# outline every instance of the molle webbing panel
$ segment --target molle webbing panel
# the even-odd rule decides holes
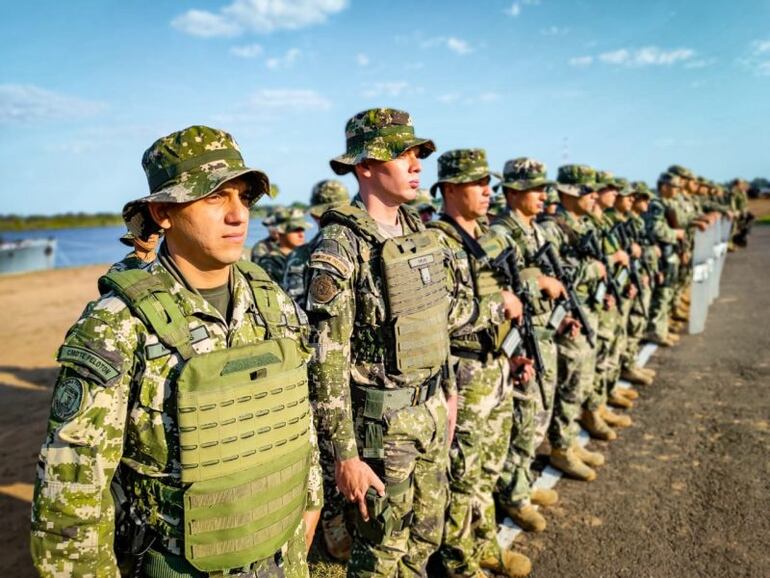
[[[177,396],[181,473],[181,482],[190,485],[184,494],[185,552],[189,561],[199,570],[210,571],[241,567],[274,554],[298,526],[304,508],[310,452],[309,437],[310,416],[306,368],[296,342],[289,339],[276,339],[259,343],[197,356],[188,361],[177,381]]]
[[[424,231],[388,240],[382,246],[382,265],[387,291],[389,314],[394,329],[396,366],[402,373],[429,368],[433,374],[444,364],[448,351],[448,334],[447,327],[448,303],[445,271],[442,251],[431,232]]]

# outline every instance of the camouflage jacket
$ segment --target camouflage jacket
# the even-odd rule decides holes
[[[310,384],[316,412],[316,423],[320,433],[331,440],[336,458],[342,460],[358,456],[351,402],[351,384],[384,389],[415,388],[431,377],[421,370],[398,375],[390,372],[386,360],[392,344],[386,317],[387,306],[382,272],[376,259],[369,258],[379,253],[379,246],[356,233],[352,228],[340,223],[329,223],[320,230],[318,243],[310,259],[310,283],[307,293],[307,311],[310,318],[315,355],[310,367]],[[398,211],[404,234],[426,230],[416,214],[403,207]],[[442,384],[447,394],[457,393],[453,377],[447,373]],[[448,331],[448,320],[436,320],[440,331]],[[351,204],[365,213],[365,207],[357,196]],[[454,257],[447,251],[445,258],[449,260]],[[450,312],[454,306],[450,298]]]
[[[183,362],[179,354],[162,347],[156,334],[135,316],[124,301],[111,292],[90,303],[68,333],[57,357],[61,367],[55,387],[47,433],[39,457],[32,509],[31,550],[35,566],[42,577],[81,576],[119,576],[114,552],[115,512],[110,486],[119,465],[135,481],[131,487],[123,487],[136,513],[153,527],[153,517],[162,516],[157,499],[140,498],[143,479],[160,477],[166,485],[181,487],[175,389],[175,379]],[[235,267],[231,276],[232,312],[229,324],[199,293],[188,290],[157,260],[145,267],[151,274],[160,277],[183,310],[196,341],[191,345],[197,354],[261,341],[265,335],[264,321],[258,316],[251,289],[245,277]],[[284,335],[277,335],[306,342],[307,328],[304,314],[277,286],[275,294],[285,319]],[[315,431],[311,429],[312,459],[306,508],[312,510],[322,506],[321,476]],[[166,544],[171,553],[181,553],[184,544]],[[165,515],[165,523],[175,523]]]
[[[492,224],[492,228],[509,237],[516,246],[519,253],[522,257],[522,263],[521,276],[523,281],[527,281],[535,315],[532,322],[537,326],[545,327],[553,307],[553,303],[542,295],[537,284],[537,279],[542,273],[534,259],[537,252],[549,239],[546,233],[538,223],[533,221],[531,226],[527,226],[513,211],[507,209],[499,215]],[[554,243],[556,249],[558,250],[558,244]]]
[[[580,218],[576,217],[564,209],[560,208],[554,221],[560,230],[559,234],[563,240],[559,247],[561,256],[564,260],[565,268],[571,273],[574,289],[583,302],[587,302],[598,286],[601,279],[600,261],[582,255],[576,250],[581,238],[590,231],[593,226],[586,218]],[[551,237],[555,236],[552,232]]]
[[[650,202],[647,212],[643,216],[646,226],[647,234],[651,240],[657,243],[670,244],[676,244],[677,240],[676,233],[673,227],[671,227],[666,217],[666,206],[660,198],[653,198]]]
[[[268,252],[256,258],[254,262],[265,270],[276,283],[280,284],[283,282],[288,256],[281,251],[275,244]]]
[[[251,261],[256,263],[259,258],[277,249],[277,242],[269,237],[267,237],[255,243],[251,250]]]
[[[286,259],[286,261],[282,285],[285,290],[300,306],[304,308],[306,304],[306,277],[308,273],[308,268],[310,256],[318,242],[321,234],[318,234],[307,243],[293,250]]]

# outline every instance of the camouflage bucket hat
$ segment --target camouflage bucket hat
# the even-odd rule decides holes
[[[488,212],[493,214],[497,216],[505,212],[507,208],[507,202],[504,194],[500,193],[493,196],[489,205]]]
[[[312,227],[313,225],[305,219],[304,212],[300,209],[285,209],[282,211],[275,213],[275,220],[273,225],[279,233],[285,233],[297,230],[306,230]]]
[[[658,183],[658,187],[662,184],[668,184],[674,187],[680,188],[683,185],[681,177],[673,173],[669,172],[664,172],[659,176]]]
[[[430,195],[435,196],[440,183],[446,182],[453,183],[468,183],[492,176],[500,178],[498,174],[490,172],[485,149],[457,149],[443,153],[438,159],[438,180],[430,187]]]
[[[525,191],[542,187],[547,187],[557,184],[547,178],[547,168],[545,164],[532,158],[520,157],[515,159],[509,160],[505,163],[503,171],[503,181],[495,186],[496,191],[500,186],[517,191]]]
[[[679,177],[688,179],[692,179],[696,178],[693,172],[687,168],[680,165],[671,165],[666,172],[670,173]]]
[[[600,192],[612,188],[619,192],[621,191],[621,186],[618,181],[610,171],[596,171],[596,184],[595,191]]]
[[[134,245],[134,241],[135,237],[130,231],[125,233],[120,237],[119,236],[119,241],[124,245],[133,249]]]
[[[618,190],[618,195],[624,197],[630,196],[634,194],[634,192],[630,185],[628,180],[624,178],[615,178],[615,185]]]
[[[578,197],[589,194],[597,190],[596,175],[596,170],[586,165],[570,164],[561,166],[558,170],[556,188],[558,192],[571,196]]]
[[[418,157],[425,158],[437,149],[433,141],[415,136],[411,118],[406,112],[388,108],[375,108],[357,114],[347,122],[345,131],[346,139],[346,152],[330,161],[331,168],[337,175],[343,175],[352,171],[354,166],[367,159],[386,161],[393,160],[409,149],[419,146]]]
[[[653,193],[643,181],[635,181],[630,184],[630,188],[632,192],[636,197],[649,200],[654,197]]]
[[[547,195],[545,203],[546,206],[560,203],[560,201],[557,189],[554,182],[554,184],[547,187],[546,191]]]
[[[350,201],[348,190],[344,184],[337,180],[329,179],[318,182],[311,191],[310,206],[309,212],[311,216],[320,219],[324,212],[331,207],[345,204]]]
[[[150,234],[158,232],[159,228],[150,216],[146,204],[152,202],[185,203],[205,197],[226,182],[242,176],[250,183],[254,201],[270,191],[269,179],[264,172],[246,167],[237,144],[229,133],[204,126],[192,126],[157,140],[143,155],[142,163],[148,182],[150,194],[126,204],[123,209],[123,217],[130,231],[139,238],[146,239]]]

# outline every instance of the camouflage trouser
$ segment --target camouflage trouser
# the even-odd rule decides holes
[[[318,440],[321,468],[322,466],[323,483],[324,505],[322,511],[322,517],[325,521],[341,515],[349,519],[350,506],[337,488],[335,470],[335,460],[333,446],[329,437],[319,436]]]
[[[664,339],[668,335],[669,319],[674,293],[673,287],[660,285],[655,288],[652,296],[650,310],[650,315],[647,327],[647,332],[658,339]]]
[[[531,468],[538,447],[544,440],[550,424],[555,402],[558,369],[557,360],[557,347],[553,337],[542,335],[538,341],[543,359],[544,371],[542,382],[548,407],[544,407],[539,384],[535,378],[527,384],[526,394],[520,397],[515,393],[516,399],[510,443],[504,469],[497,486],[497,498],[503,504],[517,507],[528,503],[533,479]]]
[[[629,313],[626,335],[626,345],[624,350],[621,354],[621,369],[630,369],[636,367],[637,363],[636,359],[640,349],[640,342],[644,335],[649,318],[644,315],[640,306],[635,302]],[[644,287],[642,293],[642,299],[646,311],[649,315],[651,308],[652,290],[648,287]]]
[[[280,556],[275,556],[253,564],[248,573],[238,574],[248,578],[309,578],[309,570],[306,557],[305,528],[304,522],[301,522],[289,540],[280,550]],[[210,576],[225,576],[221,574],[211,574],[197,570],[183,556],[175,555],[151,549],[144,555],[141,573],[135,575],[147,578],[206,578]]]
[[[450,500],[445,524],[444,541],[441,550],[442,559],[446,569],[450,575],[473,576],[480,571],[479,562],[487,557],[500,555],[495,535],[497,530],[493,492],[505,460],[508,444],[503,432],[511,432],[513,389],[508,361],[502,356],[487,363],[461,358],[456,372],[459,394],[457,424],[450,452]]]
[[[552,420],[549,429],[549,440],[554,449],[567,449],[573,444],[580,430],[577,421],[581,414],[583,402],[590,393],[593,387],[596,358],[596,352],[589,344],[583,333],[573,340],[564,335],[558,336],[556,340],[558,352],[558,380]],[[595,313],[586,307],[584,310],[590,323],[595,330],[598,323]]]
[[[439,392],[425,403],[386,413],[382,423],[382,444],[384,459],[364,459],[381,478],[387,487],[399,489],[388,493],[383,515],[390,524],[406,524],[402,529],[384,530],[372,516],[367,524],[359,518],[354,536],[350,562],[347,569],[349,577],[364,577],[387,576],[392,577],[425,576],[428,558],[439,548],[442,539],[445,512],[448,496],[448,439],[447,407],[443,393]],[[355,412],[358,448],[365,448],[372,438],[367,436],[367,425],[362,415],[362,407]],[[376,540],[372,536],[380,533]]]
[[[609,368],[605,381],[607,394],[611,393],[619,380],[622,366],[623,357],[627,348],[628,338],[628,324],[632,308],[636,305],[636,299],[632,300],[627,297],[620,309],[620,314],[616,331],[616,338],[611,349],[610,356],[608,363]]]

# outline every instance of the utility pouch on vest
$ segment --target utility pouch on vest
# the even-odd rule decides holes
[[[390,500],[398,498],[410,489],[412,482],[411,476],[403,481],[386,487],[386,492],[385,496],[379,496],[376,490],[372,487],[367,490],[365,498],[369,520],[365,522],[358,511],[356,521],[357,531],[368,541],[373,544],[380,544],[394,532],[400,531],[412,525],[414,517],[413,510],[401,518],[397,518],[390,504]]]
[[[306,368],[299,346],[291,339],[279,338],[237,348],[215,351],[194,357],[186,363],[177,381],[177,403],[182,484],[190,484],[183,495],[185,557],[199,570],[211,572],[243,567],[272,555],[290,538],[300,522],[305,504],[310,453],[309,436],[310,417]]]
[[[383,243],[381,254],[383,272],[386,285],[390,321],[394,334],[395,369],[403,374],[419,370],[428,370],[433,374],[443,365],[448,355],[449,343],[446,321],[448,314],[448,296],[442,250],[431,232],[421,231],[406,236],[389,239]]]

